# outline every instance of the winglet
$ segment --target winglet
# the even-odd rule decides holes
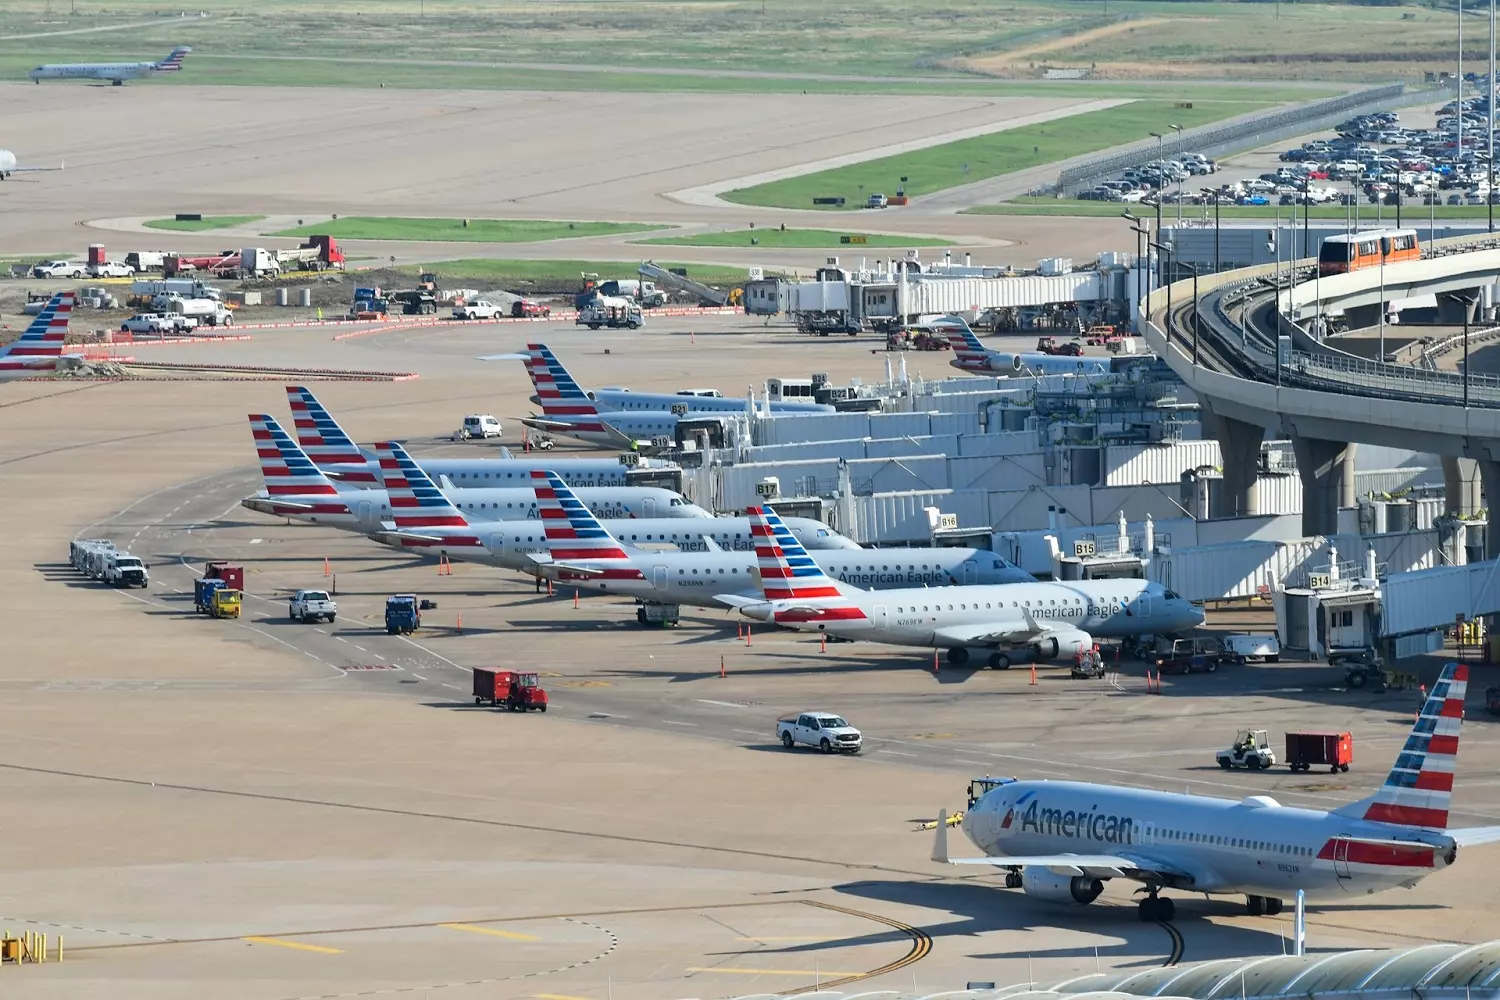
[[[707,551],[715,553],[723,553],[725,550],[709,535],[705,534],[701,536],[706,546]]]
[[[931,859],[935,863],[946,864],[950,863],[947,838],[947,825],[946,821],[948,814],[947,808],[942,808],[937,816],[935,833]]]

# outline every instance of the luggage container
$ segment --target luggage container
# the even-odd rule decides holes
[[[195,611],[202,614],[208,614],[212,612],[212,603],[214,594],[227,586],[226,581],[212,577],[203,577],[194,581],[194,603]]]
[[[1352,761],[1352,734],[1348,732],[1332,732],[1301,731],[1285,733],[1286,745],[1285,762],[1292,771],[1308,771],[1314,765],[1328,765],[1331,773],[1347,772]]]
[[[243,566],[225,561],[211,561],[205,564],[205,578],[223,580],[226,586],[236,590],[243,591],[244,587],[244,571]]]

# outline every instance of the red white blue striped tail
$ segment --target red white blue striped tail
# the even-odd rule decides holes
[[[1446,830],[1469,671],[1467,664],[1450,663],[1444,669],[1429,695],[1396,762],[1380,790],[1369,801],[1363,818],[1370,821],[1437,831]]]
[[[381,442],[374,445],[384,486],[387,491],[394,524],[398,530],[441,527],[470,528],[468,520],[449,500],[420,468],[398,442]]]
[[[752,506],[748,511],[762,586],[768,601],[838,598],[844,597],[837,583],[826,575],[793,534],[772,510]]]
[[[616,562],[629,578],[636,579],[641,575],[621,545],[601,524],[558,475],[550,471],[532,470],[531,478],[549,552],[555,561],[572,563],[587,562],[592,565]]]
[[[378,486],[378,478],[368,459],[310,391],[303,386],[286,386],[288,399],[299,444],[317,466],[346,483]]]
[[[73,293],[56,293],[18,339],[0,349],[0,367],[12,370],[26,368],[45,370],[52,367],[37,359],[56,359],[62,355],[74,301]]]
[[[983,369],[988,367],[988,353],[975,334],[966,325],[961,328],[954,326],[948,327],[948,338],[954,353],[953,366],[968,369]]]
[[[179,47],[173,49],[166,58],[156,63],[154,68],[158,71],[180,71],[186,54],[192,51],[190,47]]]
[[[566,420],[580,430],[605,431],[598,418],[599,408],[545,344],[527,344],[528,370],[545,417]]]
[[[321,473],[291,437],[274,418],[265,414],[249,414],[249,420],[268,496],[273,498],[294,496],[321,497],[336,497],[338,492],[334,483]],[[325,512],[347,512],[347,507],[341,502]]]

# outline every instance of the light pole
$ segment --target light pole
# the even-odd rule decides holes
[[[1159,195],[1156,199],[1144,199],[1139,204],[1146,208],[1154,210],[1155,215],[1155,230],[1157,235],[1160,236],[1162,227],[1161,206]],[[1163,276],[1160,263],[1158,263],[1157,272],[1157,286],[1163,284]]]
[[[1467,409],[1469,404],[1469,303],[1466,296],[1461,304],[1463,312],[1463,334],[1464,356],[1463,385],[1463,406]]]
[[[1182,182],[1180,178],[1176,180],[1177,220],[1177,227],[1180,231],[1182,225]],[[1173,124],[1168,127],[1176,133],[1178,149],[1178,162],[1181,163],[1183,150],[1183,126],[1179,124]]]
[[[1169,241],[1164,243],[1151,241],[1149,245],[1163,255],[1168,270],[1172,269],[1173,244]],[[1170,280],[1165,283],[1167,295],[1166,302],[1166,323],[1165,328],[1167,341],[1170,345],[1171,316],[1172,306],[1171,298],[1172,294],[1172,284]]]
[[[1193,276],[1193,297],[1192,360],[1194,367],[1198,367],[1199,357],[1200,317],[1199,309],[1200,303],[1198,282],[1199,274],[1199,266],[1196,261],[1192,264]]]
[[[1489,55],[1487,89],[1487,102],[1489,135],[1488,140],[1487,168],[1489,192],[1487,198],[1488,232],[1493,233],[1495,228],[1494,219],[1494,200],[1495,196],[1494,157],[1496,62],[1496,0],[1490,0],[1489,9]]]
[[[1385,320],[1386,306],[1384,298],[1384,272],[1385,258],[1389,251],[1389,240],[1381,236],[1380,241],[1381,256],[1379,281],[1380,285],[1379,316],[1379,348],[1378,361],[1384,364],[1385,354],[1384,346],[1385,330]]]
[[[1131,223],[1130,229],[1136,234],[1136,249],[1135,272],[1137,315],[1143,302],[1144,296],[1143,286],[1144,242],[1149,236],[1149,230],[1140,227],[1141,219],[1128,210],[1123,210],[1120,216]],[[1138,321],[1137,326],[1138,333],[1140,325]]]
[[[1221,238],[1220,217],[1221,191],[1215,190],[1212,194],[1214,201],[1215,243],[1215,274],[1221,270]]]

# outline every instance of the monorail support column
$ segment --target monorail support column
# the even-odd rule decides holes
[[[1355,444],[1294,435],[1292,441],[1302,483],[1303,504],[1302,519],[1303,535],[1336,535],[1338,528],[1338,512],[1341,507],[1352,507],[1355,502]]]
[[[1445,487],[1445,513],[1462,518],[1472,518],[1481,507],[1480,489],[1481,482],[1476,460],[1451,456],[1442,456],[1441,460]]]
[[[1478,289],[1465,289],[1457,292],[1442,293],[1436,296],[1438,320],[1445,325],[1460,326],[1468,322],[1473,322],[1477,303],[1480,297]]]
[[[1205,433],[1219,442],[1223,467],[1222,494],[1217,508],[1210,507],[1210,518],[1256,516],[1259,512],[1257,482],[1260,469],[1260,452],[1264,434],[1263,427],[1214,413],[1210,400],[1200,398],[1200,419]]]
[[[1490,559],[1500,557],[1500,529],[1497,525],[1496,511],[1500,508],[1500,462],[1482,459],[1477,462],[1482,484],[1485,508],[1489,513],[1489,522],[1486,526],[1485,535],[1485,558]]]

